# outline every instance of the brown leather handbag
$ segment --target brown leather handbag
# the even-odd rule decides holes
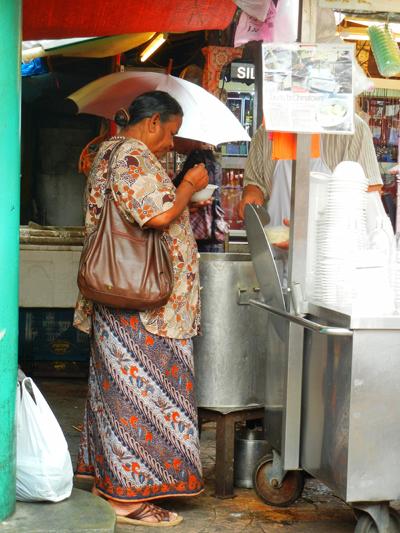
[[[114,146],[109,159],[104,202],[97,228],[86,238],[80,261],[78,276],[78,285],[83,297],[106,306],[125,309],[146,310],[163,306],[169,300],[173,287],[173,271],[170,256],[162,233],[154,229],[141,229],[138,224],[129,222],[120,211],[112,195],[111,184],[112,165],[116,151],[123,141]]]

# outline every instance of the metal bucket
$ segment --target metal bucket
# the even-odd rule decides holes
[[[234,464],[234,485],[238,487],[247,488],[253,488],[253,472],[259,460],[268,453],[269,449],[268,443],[264,438],[264,434],[262,430],[254,429],[252,430],[244,428],[236,432],[235,439]]]
[[[265,401],[265,366],[267,341],[266,336],[267,332],[265,314],[262,310],[248,304],[249,298],[257,298],[257,282],[250,255],[237,253],[201,253],[200,258],[200,271],[202,314],[201,324],[202,334],[194,339],[194,347],[197,399],[199,407],[234,409],[238,407],[263,406]]]

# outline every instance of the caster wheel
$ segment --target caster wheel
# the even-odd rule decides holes
[[[354,533],[378,533],[378,529],[374,521],[370,515],[364,512],[359,517]],[[400,532],[400,516],[392,509],[389,510],[390,518],[390,526],[391,528],[390,533],[395,533]]]
[[[268,481],[267,476],[272,467],[273,459],[272,455],[266,455],[258,463],[254,471],[253,478],[253,486],[258,496],[266,503],[271,506],[284,507],[290,506],[293,503],[300,497],[304,486],[304,477],[302,472],[298,471],[289,471],[285,476],[280,487],[273,487]]]

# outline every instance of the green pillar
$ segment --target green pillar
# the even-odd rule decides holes
[[[18,283],[19,249],[20,165],[20,97],[21,93],[20,70],[21,24],[21,0],[0,0],[0,521],[6,519],[15,509],[15,445],[14,422],[18,345]]]

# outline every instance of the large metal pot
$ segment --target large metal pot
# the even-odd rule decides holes
[[[264,405],[265,387],[266,328],[265,313],[247,303],[249,299],[258,297],[257,289],[258,285],[249,254],[231,253],[201,253],[200,258],[200,270],[202,313],[202,334],[194,339],[194,347],[198,405],[202,407],[215,408],[235,408]]]

